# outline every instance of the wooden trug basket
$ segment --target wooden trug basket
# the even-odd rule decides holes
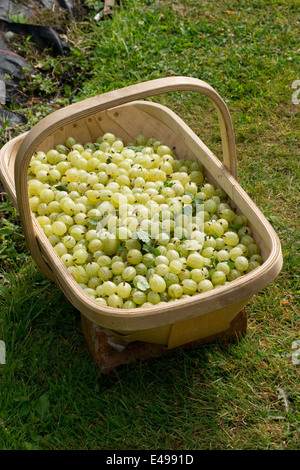
[[[280,242],[272,227],[254,203],[237,182],[237,164],[234,135],[231,118],[226,104],[213,88],[201,80],[189,77],[167,77],[130,86],[81,101],[54,112],[43,119],[29,131],[9,141],[0,151],[0,175],[6,191],[19,213],[28,248],[34,260],[45,275],[58,284],[65,295],[73,305],[87,319],[114,333],[116,341],[123,345],[133,341],[144,341],[161,345],[169,349],[189,343],[227,330],[231,322],[243,308],[251,297],[271,283],[278,275],[282,266],[282,256]],[[207,181],[225,190],[237,212],[245,215],[262,252],[263,264],[253,271],[221,287],[189,298],[151,307],[126,310],[102,306],[86,295],[63,264],[30,210],[27,183],[28,166],[32,155],[38,150],[46,152],[58,144],[63,143],[68,136],[72,136],[82,143],[95,140],[106,132],[111,132],[130,143],[140,132],[150,137],[154,136],[172,148],[176,147],[177,156],[198,160],[204,165]],[[143,99],[155,95],[176,91],[197,92],[210,98],[214,103],[218,116],[222,140],[223,164],[180,118],[168,108]]]

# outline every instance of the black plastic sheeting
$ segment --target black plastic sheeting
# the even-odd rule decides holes
[[[28,0],[26,6],[24,3],[17,0],[0,0],[0,17],[3,18],[8,19],[10,15],[23,13],[28,17],[32,11],[36,6],[43,7],[48,10],[51,10],[55,4],[59,5],[70,13],[70,15],[73,15],[73,10],[74,8],[72,0]]]
[[[3,121],[4,122],[9,121],[10,125],[13,126],[21,124],[25,124],[27,122],[26,118],[22,115],[8,110],[4,108],[0,108],[0,116]]]
[[[5,42],[0,35],[0,79],[4,80],[5,76],[10,76],[16,79],[20,79],[22,76],[22,70],[21,72],[22,67],[28,66],[27,62],[22,57],[15,53],[9,50],[8,49]]]
[[[73,4],[72,0],[55,0],[57,1],[53,0],[40,0],[40,3],[45,7],[48,9],[51,9],[54,3],[55,4],[57,2],[61,7],[67,10],[70,14],[71,15],[73,15]]]
[[[40,25],[24,24],[23,17],[28,18],[33,15],[37,7],[46,9],[50,11],[57,5],[58,5],[69,13],[70,19],[74,19],[73,15],[74,11],[73,0],[28,0],[25,5],[24,1],[15,0],[0,0],[0,128],[2,122],[9,120],[11,126],[26,122],[25,118],[6,109],[3,106],[7,108],[9,104],[24,100],[19,82],[23,77],[23,67],[31,68],[29,63],[22,57],[10,49],[6,43],[7,34],[20,34],[27,38],[29,37],[39,45],[43,49],[47,48],[47,52],[55,56],[66,56],[70,54],[70,48],[68,45],[53,28]],[[112,9],[115,3],[121,3],[116,0],[103,0],[102,7],[93,20],[98,21],[112,14]],[[16,19],[20,19],[20,15],[22,15],[22,22],[17,22]]]
[[[33,40],[37,42],[42,48],[52,47],[55,53],[61,55],[65,55],[69,54],[70,50],[69,46],[62,40],[57,32],[53,28],[42,26],[29,24],[17,23],[11,23],[7,21],[0,19],[0,32],[9,31],[18,34],[23,34],[26,36],[31,36]]]
[[[16,34],[20,34],[26,37],[30,36],[40,47],[49,49],[53,55],[69,55],[70,49],[68,45],[53,28],[37,25],[18,23],[10,21],[10,16],[15,15],[24,14],[30,17],[31,9],[38,4],[48,9],[52,8],[55,2],[68,11],[71,17],[73,14],[73,2],[70,0],[37,0],[29,2],[26,6],[9,0],[0,0],[0,123],[10,119],[10,125],[14,125],[26,122],[24,117],[7,110],[1,106],[7,104],[16,99],[19,82],[22,78],[22,67],[31,68],[25,59],[10,49],[7,45],[5,40],[5,36],[8,32]]]

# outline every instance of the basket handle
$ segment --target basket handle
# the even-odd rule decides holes
[[[65,125],[100,112],[132,101],[170,92],[181,91],[197,92],[210,98],[214,103],[218,116],[221,134],[224,165],[235,179],[237,179],[237,163],[234,134],[231,117],[226,104],[220,96],[209,84],[196,78],[175,76],[147,81],[109,92],[72,104],[47,116],[34,126],[25,136],[16,155],[14,171],[16,191],[20,218],[29,250],[39,266],[46,275],[53,279],[53,273],[43,258],[34,231],[29,203],[27,183],[28,166],[31,158],[39,144],[52,133]]]

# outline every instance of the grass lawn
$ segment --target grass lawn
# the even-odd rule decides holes
[[[29,128],[53,110],[75,101],[141,81],[172,75],[187,75],[202,79],[214,87],[226,101],[233,119],[238,155],[238,180],[273,226],[281,240],[284,262],[280,275],[270,286],[257,294],[247,306],[248,320],[247,334],[241,341],[226,346],[216,343],[186,351],[178,351],[167,357],[121,367],[110,375],[103,375],[92,360],[81,331],[80,315],[64,297],[60,290],[42,275],[27,252],[17,214],[2,190],[0,202],[0,338],[6,345],[6,364],[0,364],[0,450],[134,450],[294,450],[299,449],[299,376],[300,346],[292,348],[299,339],[299,231],[298,216],[299,190],[299,106],[292,97],[297,95],[291,85],[299,78],[299,19],[296,0],[253,0],[249,2],[193,0],[128,0],[114,7],[113,15],[95,24],[92,10],[75,23],[60,24],[61,31],[67,35],[73,54],[69,57],[44,56],[30,41],[10,43],[21,54],[29,54],[38,74],[34,76],[28,71],[22,86],[28,100],[16,109],[26,116],[28,124],[16,128],[0,127],[0,144]],[[212,106],[205,99],[190,93],[179,92],[154,99],[174,109],[216,154],[220,155],[220,139]]]

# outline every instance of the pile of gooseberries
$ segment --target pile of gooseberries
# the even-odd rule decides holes
[[[30,208],[60,259],[87,296],[104,306],[126,309],[147,307],[194,296],[222,286],[259,267],[263,261],[259,246],[255,241],[246,216],[235,213],[224,190],[209,183],[205,176],[205,171],[200,161],[183,158],[179,159],[173,149],[155,138],[138,135],[134,142],[125,145],[124,141],[108,131],[94,142],[80,143],[71,137],[47,152],[38,151],[32,156],[28,170],[28,187]]]

